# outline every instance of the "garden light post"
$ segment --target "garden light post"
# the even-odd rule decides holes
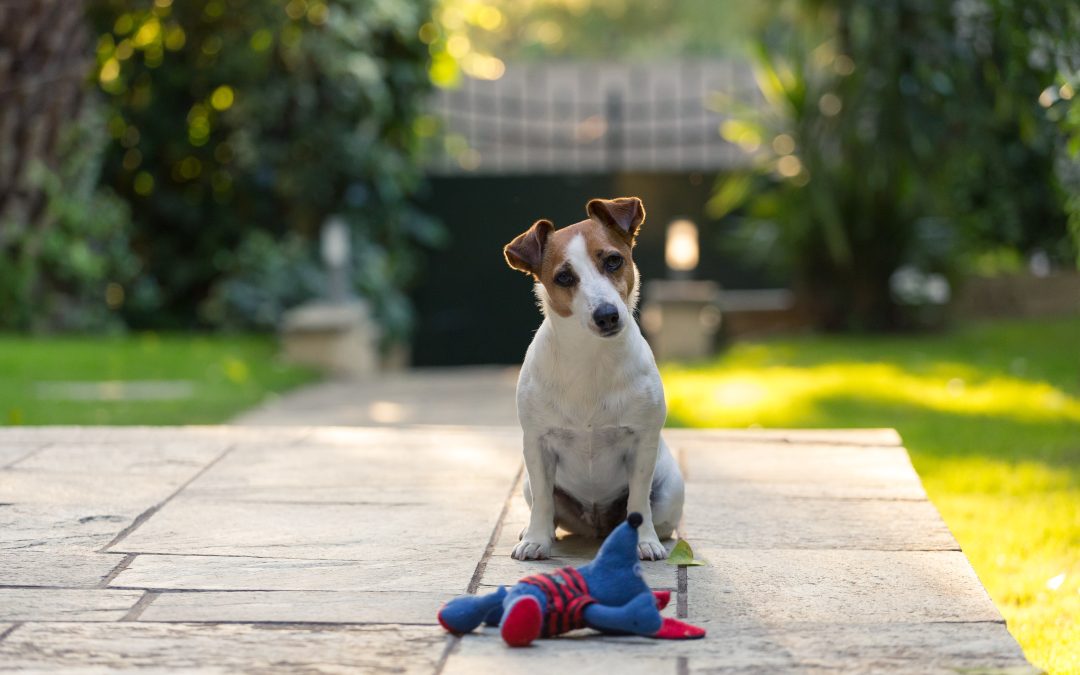
[[[319,249],[326,271],[326,298],[311,301],[289,310],[283,316],[282,339],[285,358],[290,361],[317,368],[331,375],[342,377],[361,377],[373,375],[379,368],[379,330],[365,301],[352,294],[349,261],[351,257],[350,234],[347,223],[340,217],[332,216],[325,223],[320,234]]]
[[[700,260],[698,229],[695,223],[686,219],[676,219],[667,226],[665,238],[665,260],[669,279],[655,280],[646,284],[642,323],[657,359],[661,360],[705,358],[713,352],[716,336],[721,322],[719,286],[711,280],[692,280],[692,275]]]
[[[320,252],[327,271],[327,299],[333,304],[342,304],[348,301],[352,295],[349,285],[348,263],[351,251],[348,228],[345,222],[339,217],[330,217],[322,228],[320,239]]]

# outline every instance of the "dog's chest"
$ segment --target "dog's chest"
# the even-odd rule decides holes
[[[617,498],[628,489],[631,462],[630,458],[640,435],[638,430],[625,426],[598,426],[590,428],[580,429],[552,427],[541,436],[542,446],[555,457],[556,463],[555,483],[567,492],[584,500],[605,503]]]

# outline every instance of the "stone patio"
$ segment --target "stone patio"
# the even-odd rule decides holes
[[[688,488],[684,533],[707,566],[687,569],[681,583],[676,568],[660,562],[643,564],[651,585],[677,591],[671,608],[710,630],[706,639],[689,643],[601,637],[584,632],[522,650],[508,650],[491,630],[458,639],[447,636],[435,623],[435,611],[447,598],[512,582],[533,570],[587,560],[596,544],[570,537],[557,544],[553,561],[522,563],[509,559],[509,551],[528,514],[521,496],[520,431],[510,426],[380,428],[227,426],[174,428],[0,428],[0,670],[98,671],[506,673],[523,672],[611,673],[782,672],[1033,672],[923,489],[893,431],[667,431],[667,438],[687,474]]]

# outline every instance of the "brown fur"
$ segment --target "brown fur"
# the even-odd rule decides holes
[[[608,274],[604,268],[604,260],[614,252],[624,257],[624,265],[612,275],[615,289],[627,303],[635,285],[632,251],[638,231],[645,217],[644,209],[638,197],[610,200],[591,200],[586,207],[591,218],[557,230],[546,220],[537,221],[531,228],[514,239],[504,249],[504,254],[510,267],[530,274],[544,286],[549,298],[551,309],[561,316],[568,317],[576,286],[566,288],[556,284],[553,279],[561,269],[566,258],[565,250],[571,240],[578,234],[583,235],[591,259],[602,274]]]

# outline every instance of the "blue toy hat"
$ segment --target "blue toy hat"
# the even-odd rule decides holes
[[[626,520],[612,531],[603,543],[597,555],[592,564],[601,567],[632,567],[638,562],[638,530],[644,519],[640,513],[633,512],[628,515]]]

